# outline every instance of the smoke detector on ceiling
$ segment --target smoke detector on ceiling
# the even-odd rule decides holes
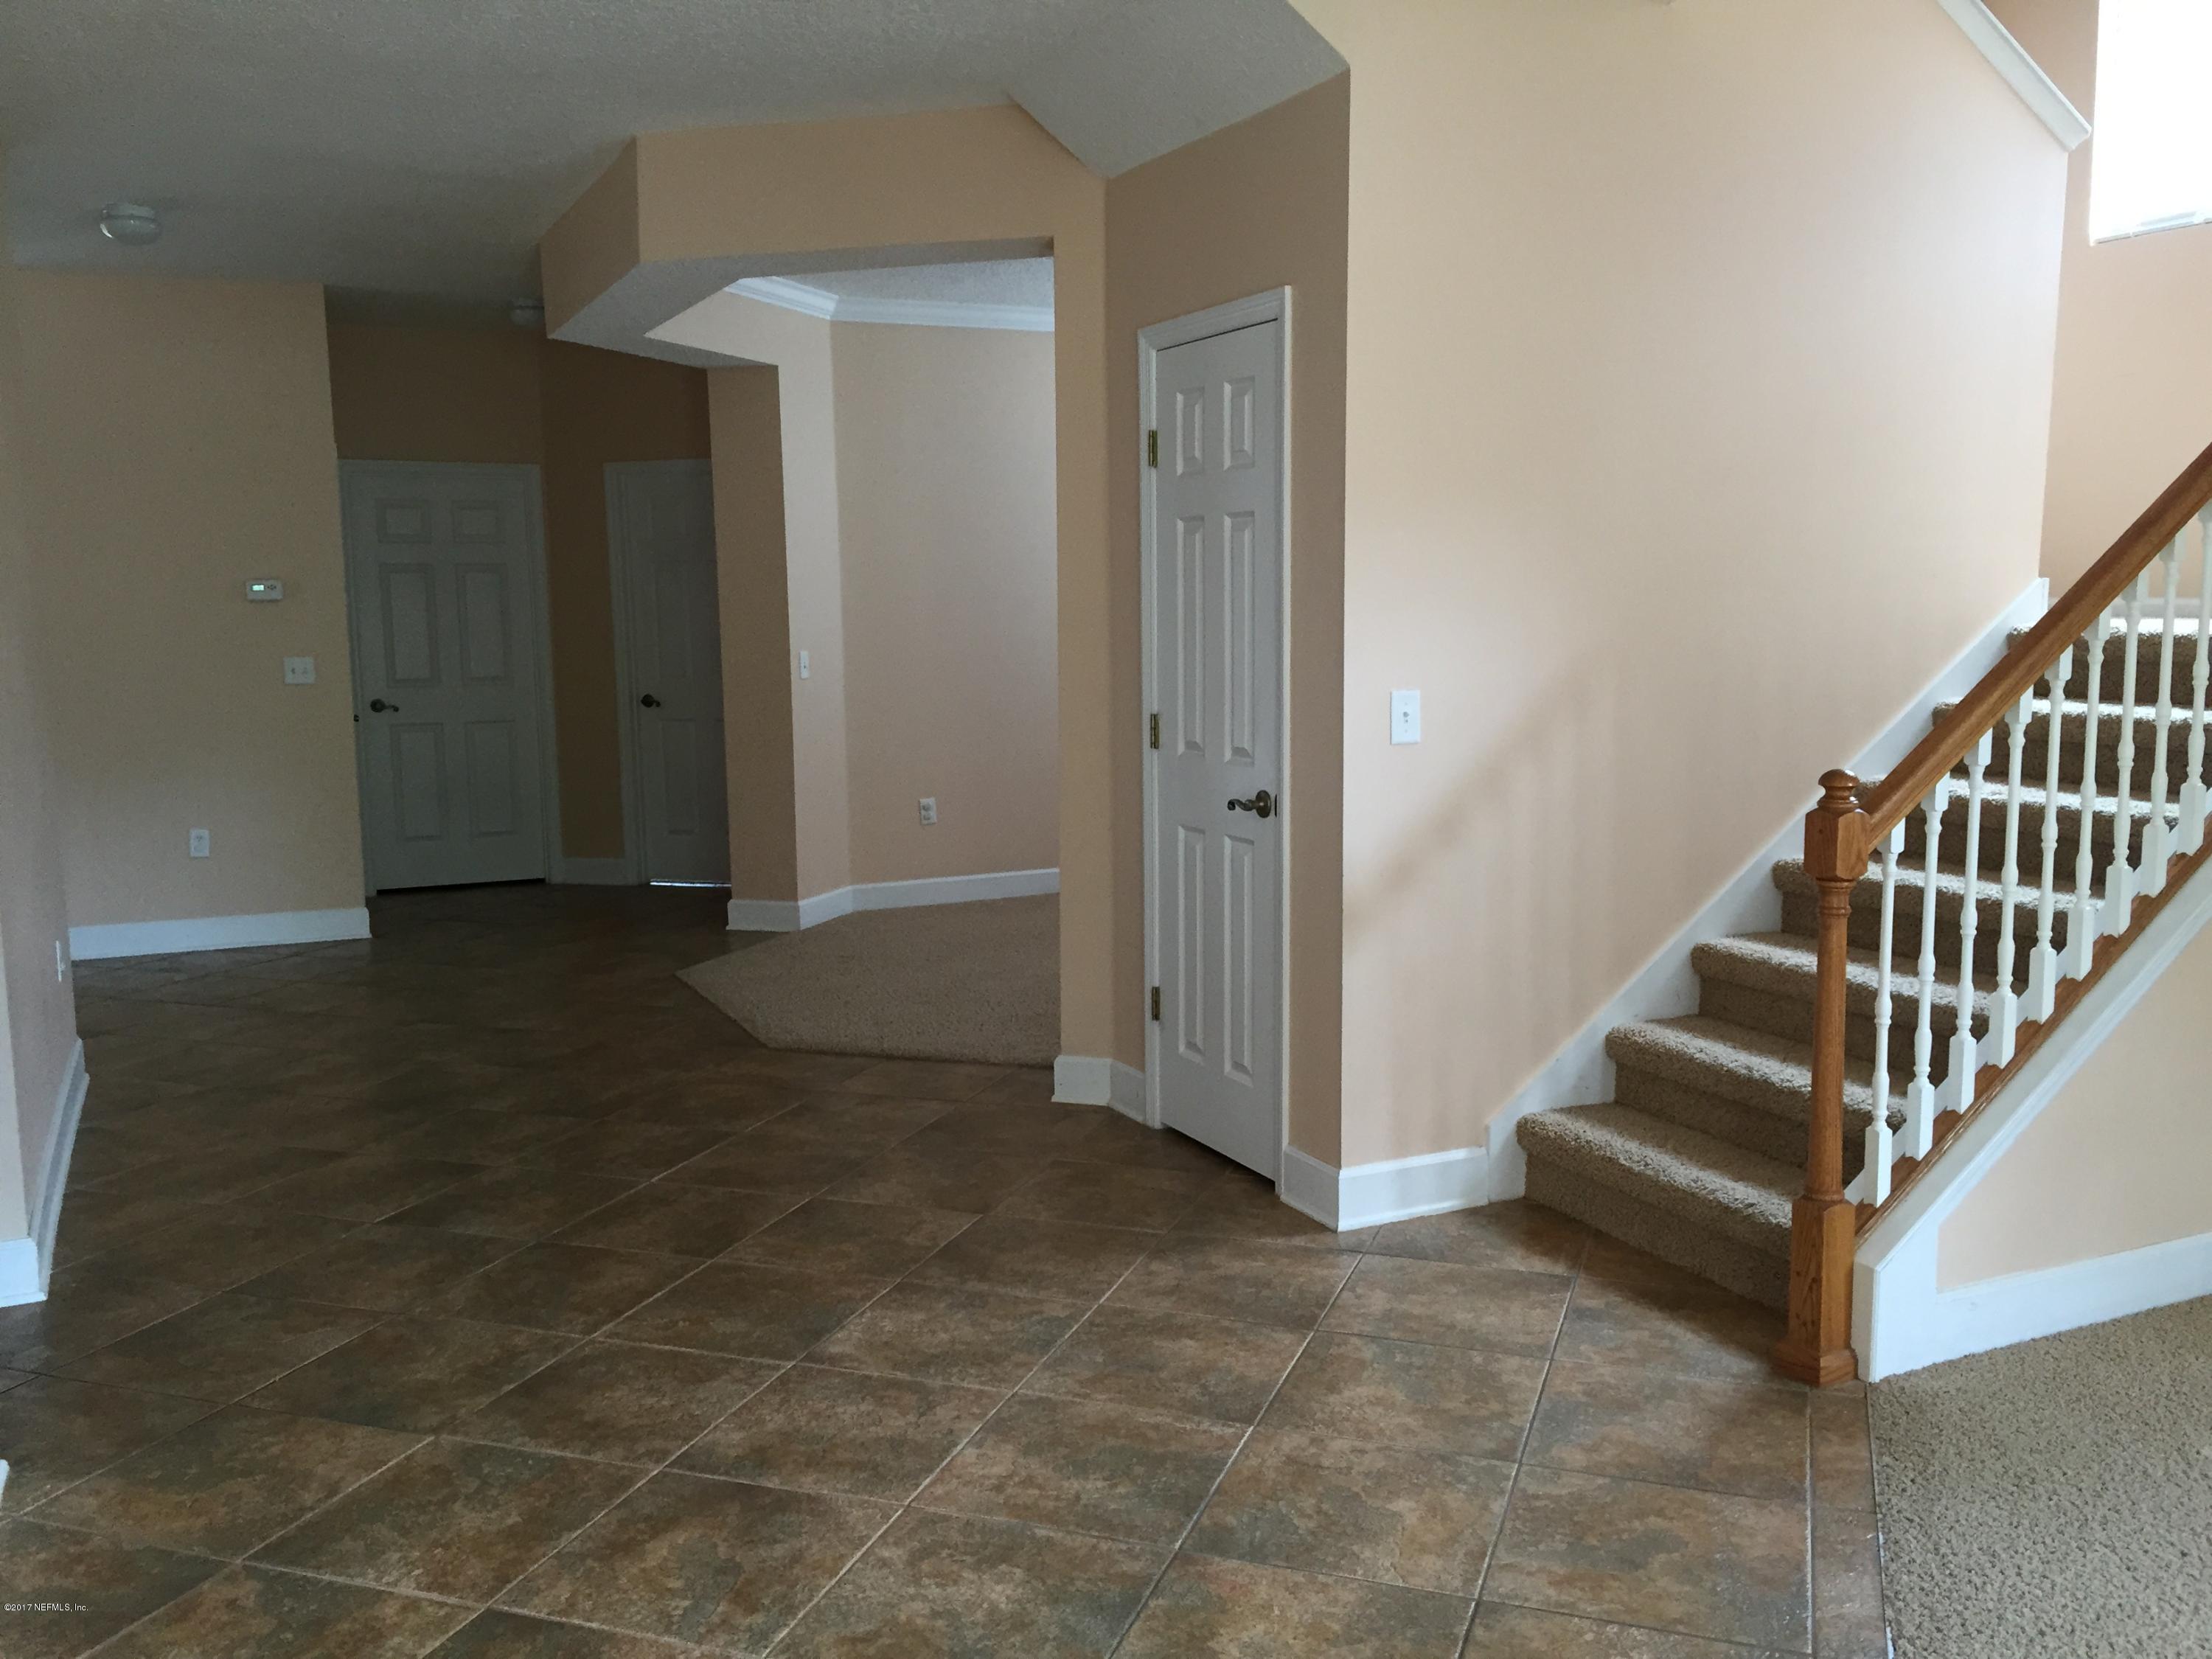
[[[509,314],[511,323],[519,327],[542,329],[544,318],[544,306],[542,299],[518,298],[510,303]]]
[[[102,234],[111,240],[129,246],[149,246],[160,239],[163,228],[158,214],[154,209],[137,204],[118,202],[108,204],[102,211],[98,223]]]

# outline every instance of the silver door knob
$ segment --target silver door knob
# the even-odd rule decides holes
[[[1277,807],[1276,798],[1263,788],[1250,798],[1241,799],[1231,798],[1226,804],[1230,810],[1249,811],[1263,819],[1273,815]]]

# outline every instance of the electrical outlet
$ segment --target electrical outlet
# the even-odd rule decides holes
[[[188,833],[188,855],[194,859],[205,859],[211,856],[211,843],[210,832],[205,828],[193,828]]]
[[[920,822],[924,826],[933,826],[938,821],[937,802],[934,797],[921,798],[919,804]]]

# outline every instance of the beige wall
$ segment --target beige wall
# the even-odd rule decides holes
[[[654,360],[557,343],[521,329],[336,325],[330,331],[334,427],[341,459],[541,465],[563,850],[568,858],[618,858],[623,854],[619,738],[604,470],[608,463],[706,458],[710,452],[704,372]]]
[[[726,721],[732,896],[790,902],[799,898],[793,701],[798,685],[791,636],[784,500],[785,479],[778,369],[766,365],[708,371],[713,439],[713,483],[726,708],[738,716]]]
[[[2193,227],[2094,245],[2088,239],[2087,204],[2094,137],[2074,151],[2069,165],[2042,567],[2060,592],[2112,542],[2212,438],[2212,227]],[[1992,9],[2078,109],[2094,119],[2097,0],[1993,0]]]
[[[1108,326],[1113,375],[1109,421],[1115,702],[1139,706],[1139,400],[1134,339],[1142,327],[1282,285],[1292,289],[1291,507],[1288,526],[1292,687],[1288,717],[1292,817],[1289,940],[1291,1054],[1287,1084],[1291,1144],[1331,1164],[1339,1154],[1342,915],[1341,848],[1345,330],[1349,82],[1342,77],[1116,179],[1108,186]],[[1116,978],[1143,978],[1141,825],[1117,849],[1115,895],[1122,915]],[[1116,797],[1137,789],[1135,750],[1116,748],[1114,761],[1131,772]],[[1116,1036],[1142,1058],[1142,1024]]]
[[[2206,1082],[2202,1038],[2203,1011],[2212,1005],[2212,930],[2197,936],[1941,1225],[1936,1278],[1943,1289],[2019,1273],[2049,1268],[2212,1231],[2212,1197],[2202,1176],[2212,1162],[2212,1089]]]
[[[1139,908],[1117,897],[1117,872],[1133,868],[1138,809],[1134,761],[1116,766],[1115,746],[1127,747],[1136,710],[1115,694],[1106,523],[1109,498],[1105,434],[1104,185],[1020,110],[1002,106],[854,121],[734,127],[641,136],[540,244],[550,326],[555,328],[640,262],[869,249],[890,246],[1049,245],[1055,258],[1054,409],[1059,674],[1062,1048],[1069,1054],[1141,1059],[1143,982],[1115,967],[1129,960]]]
[[[839,322],[832,326],[848,720],[853,880],[872,882],[1050,867],[1058,862],[1053,341],[1048,333]],[[938,800],[939,823],[921,826],[916,801],[926,795]]]
[[[24,375],[42,556],[33,570],[39,672],[45,677],[61,775],[70,922],[77,925],[358,907],[363,896],[337,490],[322,291],[317,286],[23,273]],[[285,581],[283,604],[248,605],[244,583],[264,575]],[[285,686],[281,659],[293,654],[317,659],[316,684]],[[212,831],[212,858],[186,857],[188,829]]]
[[[1482,1144],[1491,1117],[1767,840],[1806,809],[1820,772],[1854,752],[2027,584],[2036,570],[2065,157],[1940,9],[1924,0],[1870,0],[1846,8],[1719,0],[1678,5],[1298,0],[1352,66],[1344,761],[1344,1163]],[[1389,691],[1422,690],[1425,740],[1388,745]]]
[[[759,752],[732,687],[757,687],[770,659],[780,663],[788,679],[792,732],[791,799],[795,829],[795,893],[732,890],[736,899],[811,896],[844,887],[851,882],[846,677],[835,395],[830,323],[726,291],[718,294],[659,331],[659,337],[775,368],[782,485],[777,513],[781,520],[786,625],[783,650],[767,659],[775,635],[768,619],[753,614],[732,635],[732,610],[752,611],[772,586],[759,586],[760,564],[779,550],[763,541],[724,563],[725,684],[733,829],[781,798],[781,779],[753,775],[748,758]],[[718,559],[726,545],[719,515],[738,486],[732,476],[716,482]],[[753,459],[726,455],[717,470],[757,477]],[[809,677],[798,679],[797,653],[810,655]],[[750,647],[756,654],[750,663],[734,659],[732,653]],[[762,804],[748,806],[744,797],[761,791]]]
[[[48,731],[52,688],[40,684],[31,657],[36,625],[31,579],[43,545],[25,510],[34,465],[28,446],[20,342],[21,275],[0,260],[0,1241],[26,1236],[57,1128],[62,1091],[76,1042],[73,984],[54,972],[54,946],[65,937],[63,860],[55,819],[58,780]],[[4,203],[0,203],[0,233],[4,233]]]

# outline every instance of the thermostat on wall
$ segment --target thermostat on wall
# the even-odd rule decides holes
[[[246,594],[250,602],[275,602],[283,600],[283,584],[280,580],[270,579],[249,580],[246,585]]]

